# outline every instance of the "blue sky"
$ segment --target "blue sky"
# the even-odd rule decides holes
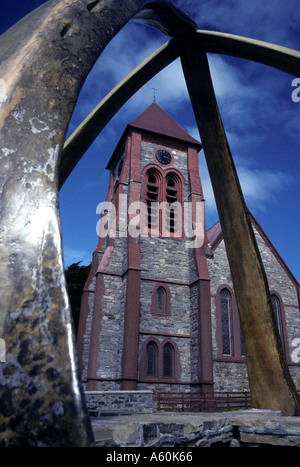
[[[299,216],[300,150],[300,103],[294,103],[291,97],[293,76],[266,66],[240,59],[210,54],[209,59],[215,90],[223,121],[247,205],[298,281],[300,277],[299,252],[300,242],[299,238],[300,222]],[[200,139],[185,84],[179,59],[143,87],[118,113],[99,136],[79,163],[61,190],[60,203],[65,265],[81,261],[85,264],[89,263],[97,243],[96,225],[98,218],[96,211],[97,205],[105,199],[108,186],[108,174],[105,167],[127,123],[131,122],[151,104],[155,86],[157,103],[193,136]],[[265,3],[258,0],[175,0],[194,20],[199,28],[237,34],[271,42],[295,49],[300,50],[300,12],[298,0],[269,0]],[[130,21],[111,42],[101,55],[87,79],[79,97],[68,131],[69,136],[106,94],[139,63],[169,39],[163,33]],[[0,33],[38,5],[45,2],[38,0],[1,0]],[[200,171],[206,202],[206,221],[208,228],[219,220],[203,154],[200,151]]]

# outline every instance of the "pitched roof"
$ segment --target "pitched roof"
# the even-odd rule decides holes
[[[159,106],[154,102],[135,120],[129,124],[129,126],[140,129],[160,134],[177,139],[182,140],[187,142],[198,146],[199,151],[202,147],[201,143],[195,139],[190,135],[169,115]]]
[[[290,270],[274,246],[250,211],[248,209],[249,216],[251,221],[253,225],[272,252],[275,257],[281,266],[294,284],[299,288],[299,283]],[[223,235],[221,225],[219,221],[207,230],[207,238],[214,252],[218,246],[223,239]]]
[[[207,235],[208,241],[213,249],[213,250],[218,246],[219,242],[223,239],[223,235],[221,227],[220,221],[219,221],[207,230]]]

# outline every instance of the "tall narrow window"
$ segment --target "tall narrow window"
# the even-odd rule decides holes
[[[172,204],[177,202],[177,190],[175,189],[176,185],[174,180],[173,178],[169,178],[166,189],[167,210],[167,226],[168,231],[173,233],[177,231],[177,217],[176,204]]]
[[[159,320],[159,316],[170,316],[171,314],[170,291],[168,285],[159,283],[154,286],[151,299],[151,306],[150,311],[152,315],[156,315]]]
[[[280,314],[281,316],[280,302],[278,298],[275,294],[272,294],[271,296],[271,300],[278,328],[280,334],[281,336],[281,319]]]
[[[241,325],[240,327],[241,343],[241,356],[245,357],[243,356],[245,356],[245,352],[244,341],[242,332]]]
[[[147,373],[146,371],[147,376],[156,376],[156,372],[157,372],[156,368],[157,364],[157,347],[155,343],[154,342],[150,342],[147,346]]]
[[[223,289],[220,294],[221,306],[221,311],[222,331],[222,335],[223,355],[232,355],[231,340],[231,297],[229,292],[227,289]]]
[[[148,178],[147,189],[146,201],[147,205],[147,222],[148,228],[158,229],[158,205],[157,207],[158,199],[158,184],[156,176],[154,174],[150,174]]]
[[[174,351],[173,346],[169,343],[168,343],[164,345],[163,352],[163,376],[166,377],[173,377],[173,375]]]
[[[166,292],[164,288],[163,287],[159,287],[157,290],[157,313],[162,314],[166,313],[165,312],[166,300]]]

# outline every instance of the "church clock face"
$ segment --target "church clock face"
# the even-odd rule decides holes
[[[161,149],[156,152],[156,157],[157,161],[161,164],[166,165],[170,164],[172,160],[172,156],[171,155],[168,151],[164,149]]]

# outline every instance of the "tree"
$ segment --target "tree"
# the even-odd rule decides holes
[[[74,324],[74,330],[77,337],[79,319],[80,315],[81,299],[82,291],[89,274],[91,268],[91,264],[86,266],[79,266],[82,261],[72,264],[65,269],[65,274],[67,285],[67,289],[69,296]]]

